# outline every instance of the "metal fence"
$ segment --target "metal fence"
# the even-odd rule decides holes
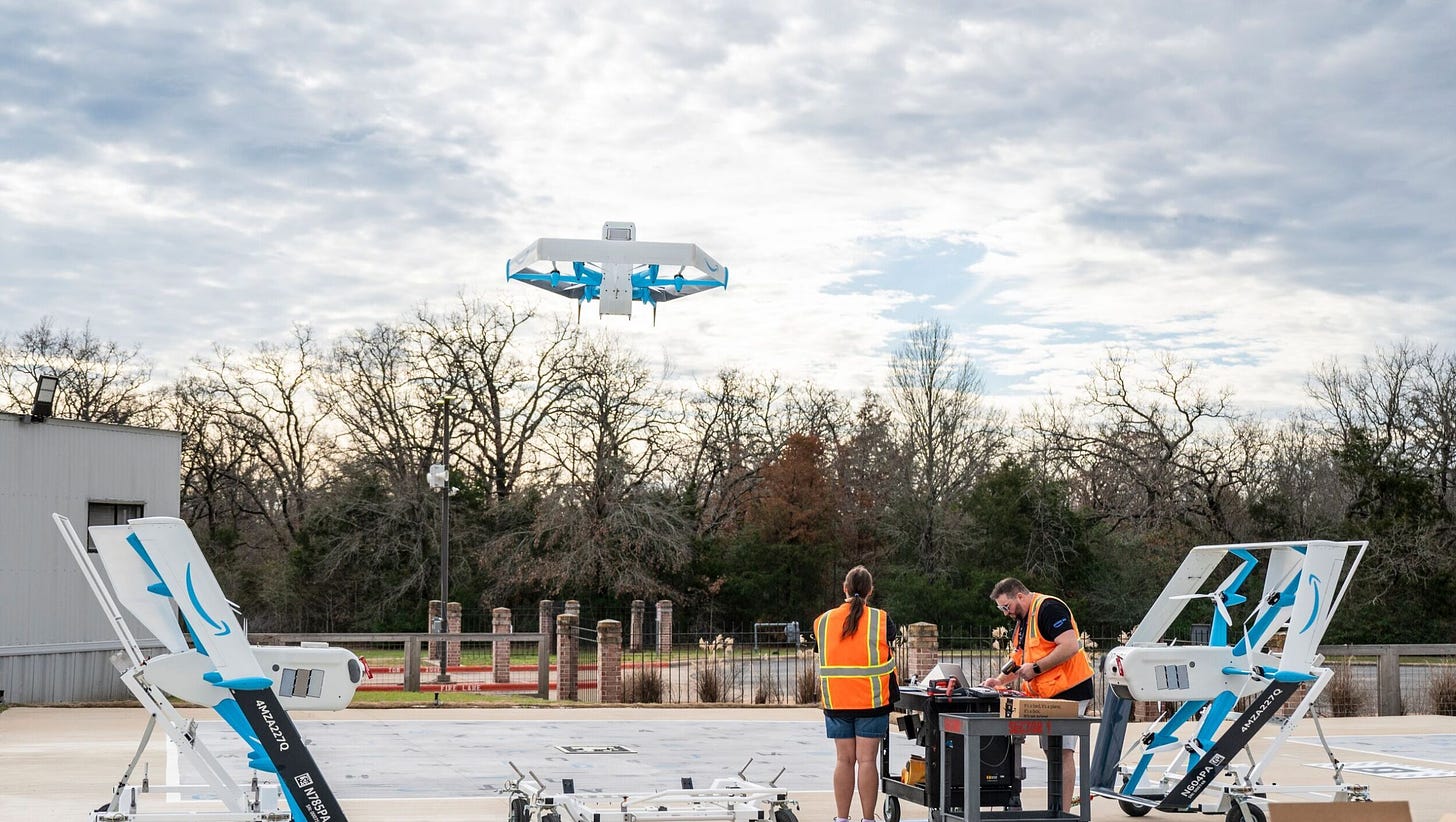
[[[815,656],[807,635],[762,630],[730,634],[676,633],[669,646],[659,650],[650,632],[641,648],[626,647],[621,654],[623,701],[667,704],[718,703],[800,705],[818,702]],[[360,689],[433,692],[470,691],[549,700],[559,699],[555,633],[466,633],[446,635],[446,679],[440,677],[441,640],[439,634],[408,634],[286,634],[254,635],[259,644],[323,641],[349,648],[365,660],[371,675]],[[1431,645],[1325,646],[1320,649],[1336,676],[1317,703],[1323,715],[1456,714],[1456,644]],[[939,636],[938,659],[959,664],[973,684],[993,675],[1006,658],[1005,639],[989,636]],[[594,629],[580,626],[575,701],[599,702],[599,656]],[[1118,645],[1118,640],[1087,637],[1083,641],[1096,672],[1094,709],[1100,709],[1107,687],[1101,669],[1106,650]],[[911,679],[904,667],[908,654],[900,653],[902,682]]]

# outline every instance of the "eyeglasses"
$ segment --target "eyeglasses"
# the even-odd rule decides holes
[[[997,607],[1004,613],[1009,614],[1011,613],[1011,605],[1009,604],[997,603]]]

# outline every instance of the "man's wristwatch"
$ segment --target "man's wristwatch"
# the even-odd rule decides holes
[[[1042,670],[1038,662],[1032,664],[1033,671],[1037,674],[1041,674]]]

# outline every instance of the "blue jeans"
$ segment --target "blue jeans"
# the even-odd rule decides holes
[[[833,717],[825,714],[826,736],[831,739],[868,738],[884,738],[888,732],[889,714],[876,716],[862,717]]]

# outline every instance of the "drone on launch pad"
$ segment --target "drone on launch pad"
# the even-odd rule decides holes
[[[1200,546],[1193,548],[1125,645],[1109,650],[1105,661],[1108,690],[1088,781],[1094,795],[1113,798],[1129,816],[1143,816],[1151,811],[1223,814],[1228,822],[1265,822],[1269,794],[1329,792],[1331,787],[1268,783],[1263,776],[1278,750],[1299,723],[1309,713],[1333,675],[1318,649],[1368,546],[1365,541],[1306,541]],[[1214,609],[1208,644],[1180,644],[1169,638],[1170,628],[1185,608],[1201,599],[1212,602]],[[1125,751],[1123,745],[1134,701],[1176,704]],[[1367,786],[1343,783],[1340,764],[1325,745],[1335,773],[1335,801],[1369,801]],[[1209,592],[1199,590],[1226,559],[1236,560],[1229,575]],[[1280,730],[1257,757],[1253,749],[1258,732],[1271,723]],[[1229,608],[1247,603],[1253,607],[1239,634]],[[1264,569],[1257,599],[1244,593],[1259,565]]]

